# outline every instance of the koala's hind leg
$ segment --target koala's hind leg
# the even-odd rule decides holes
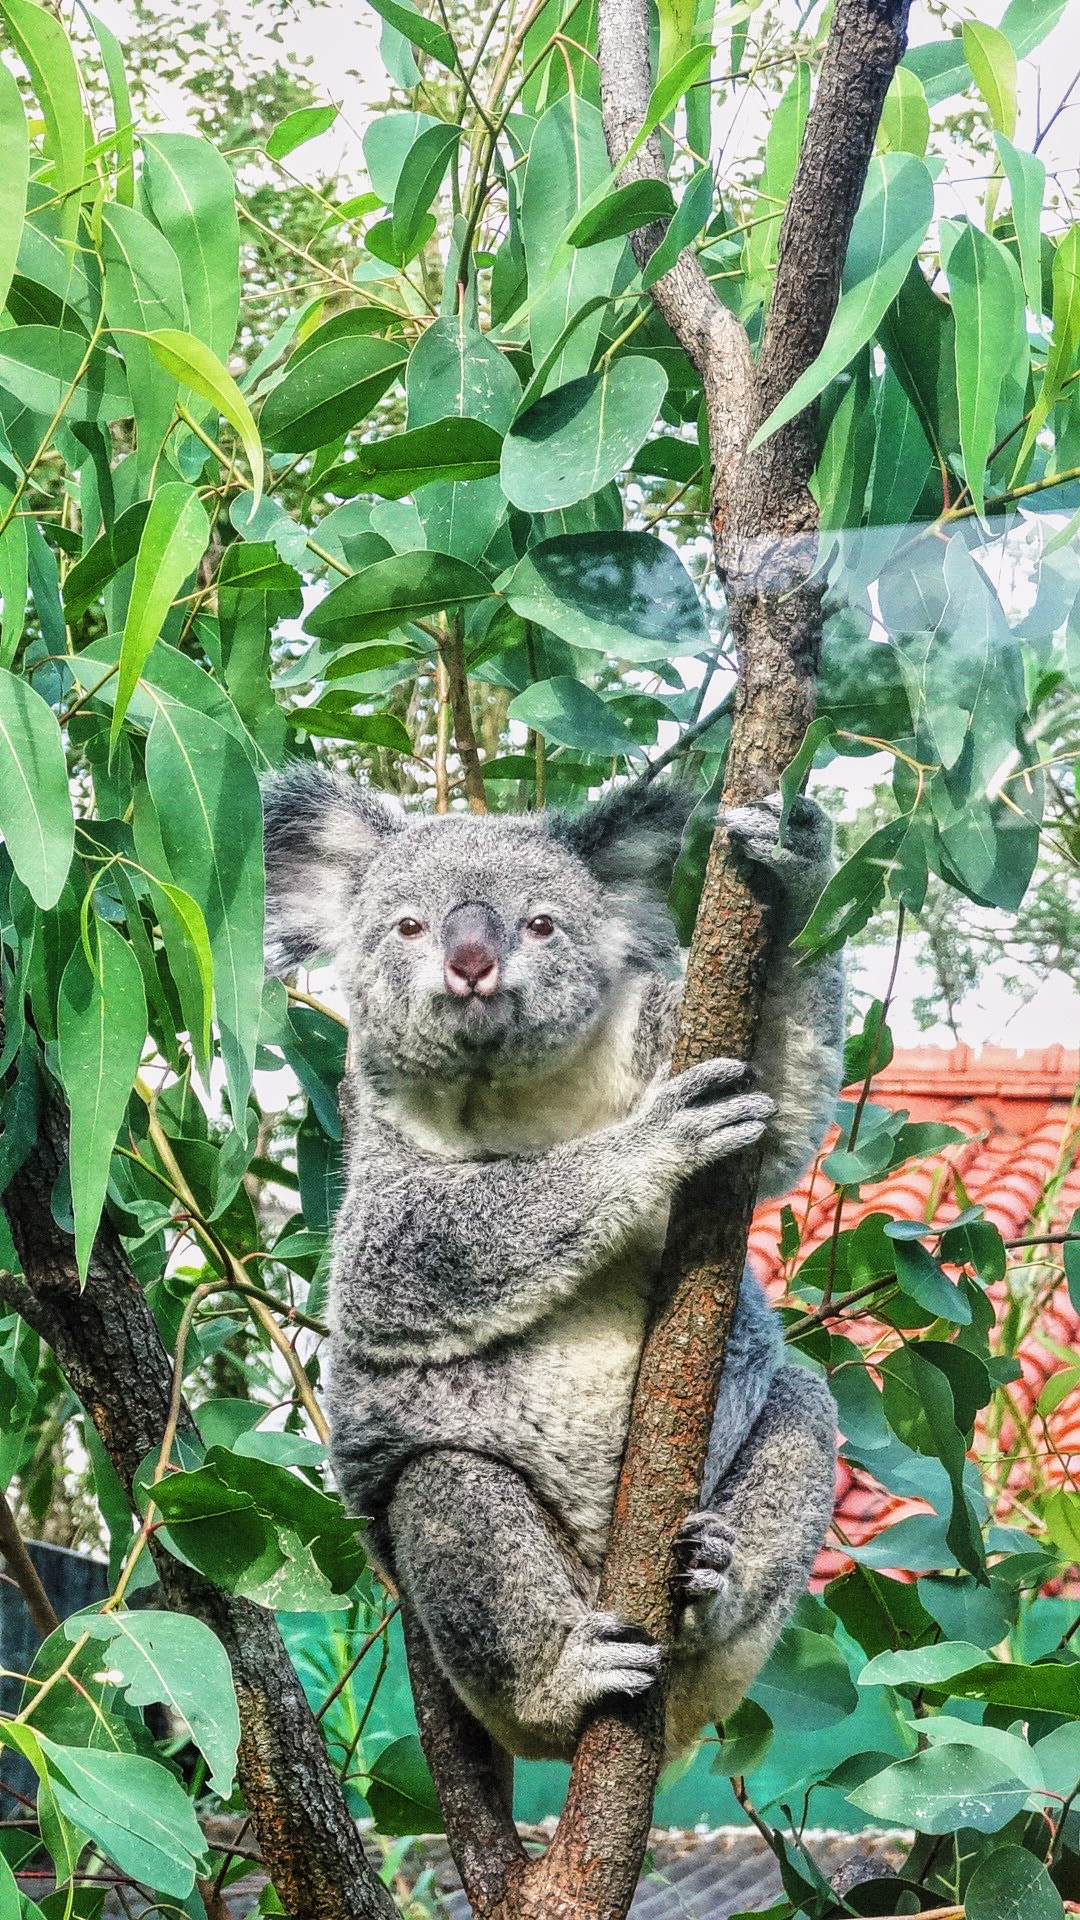
[[[675,1647],[667,1726],[667,1748],[672,1754],[690,1743],[708,1723],[723,1719],[747,1692],[808,1581],[833,1511],[836,1407],[823,1381],[794,1365],[779,1367],[759,1418],[715,1485],[707,1464],[704,1484],[707,1505],[686,1520],[675,1546],[685,1608]]]
[[[569,1757],[587,1707],[608,1696],[639,1694],[651,1685],[660,1663],[660,1649],[628,1621],[588,1606],[589,1579],[568,1544],[520,1476],[504,1464],[464,1450],[436,1449],[414,1459],[398,1479],[387,1517],[394,1568],[405,1604],[427,1635],[442,1670],[476,1718],[507,1751],[528,1757]]]

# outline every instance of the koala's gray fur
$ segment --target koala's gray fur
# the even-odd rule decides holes
[[[829,832],[818,809],[799,801],[781,851],[775,802],[729,814],[726,826],[743,853],[774,876],[776,949],[756,1065],[766,1092],[734,1061],[712,1061],[672,1079],[667,1070],[681,988],[678,951],[664,898],[687,809],[679,793],[659,786],[626,786],[580,814],[409,819],[366,789],[305,765],[276,778],[265,795],[272,962],[283,971],[327,953],[349,998],[351,1036],[347,1188],[335,1231],[331,1408],[336,1474],[354,1511],[372,1516],[375,1549],[466,1704],[511,1753],[568,1757],[589,1706],[651,1685],[661,1653],[638,1628],[594,1606],[634,1382],[672,1195],[688,1176],[766,1135],[765,1194],[785,1190],[817,1150],[840,1081],[843,978],[834,959],[797,972],[786,950],[829,872]],[[667,1720],[673,1751],[742,1698],[804,1586],[832,1511],[835,1407],[820,1379],[784,1359],[778,1324],[749,1272],[743,1282],[726,1361],[699,1511],[682,1528],[676,1551],[685,1600]],[[449,941],[463,921],[482,930],[488,990],[455,997]]]

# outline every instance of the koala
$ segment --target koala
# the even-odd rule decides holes
[[[663,1652],[636,1623],[595,1606],[638,1362],[652,1311],[670,1201],[687,1178],[764,1139],[763,1194],[785,1191],[817,1151],[841,1080],[844,987],[837,959],[797,970],[788,949],[831,869],[830,834],[819,808],[798,801],[781,848],[778,799],[726,813],[726,832],[768,879],[776,935],[760,1043],[753,1065],[718,1058],[671,1077],[669,1063],[681,990],[680,954],[665,899],[690,804],[678,788],[630,783],[575,814],[411,817],[363,786],[306,763],[273,778],[265,795],[270,963],[283,973],[327,956],[348,999],[350,1019],[346,1187],[334,1234],[330,1406],[335,1474],[352,1510],[370,1517],[373,1551],[463,1702],[509,1754],[568,1759],[589,1710],[653,1685]],[[836,1409],[821,1379],[785,1359],[779,1325],[751,1273],[745,1273],[730,1338],[700,1500],[674,1542],[682,1603],[667,1710],[667,1747],[674,1754],[742,1699],[804,1588],[832,1512]]]

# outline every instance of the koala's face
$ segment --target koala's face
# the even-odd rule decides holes
[[[442,1076],[527,1069],[585,1039],[605,1007],[623,958],[618,928],[605,914],[601,889],[583,862],[539,828],[503,818],[448,818],[410,826],[372,860],[355,895],[347,943],[338,947],[338,965],[357,1011],[360,1034],[368,1040],[371,1067],[383,1060],[401,1072]]]
[[[626,973],[674,949],[660,883],[674,860],[685,808],[671,793],[625,789],[571,820],[555,815],[420,818],[409,822],[367,791],[309,767],[292,769],[266,790],[268,909],[275,962],[282,971],[327,952],[352,1005],[354,1038],[369,1074],[386,1079],[422,1077],[437,1080],[524,1075],[581,1045],[594,1030]]]

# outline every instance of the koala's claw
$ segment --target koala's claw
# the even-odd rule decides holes
[[[638,1695],[646,1692],[656,1679],[662,1658],[662,1650],[645,1631],[618,1613],[595,1611],[586,1615],[571,1630],[561,1656],[575,1695],[583,1707],[613,1694]]]
[[[733,1551],[733,1533],[729,1526],[712,1510],[702,1510],[690,1514],[679,1529],[675,1539],[676,1578],[685,1599],[710,1598],[726,1588]]]
[[[748,860],[778,871],[802,861],[817,863],[827,857],[831,836],[830,822],[820,807],[804,795],[796,796],[789,810],[784,846],[780,845],[780,822],[783,809],[783,796],[778,791],[749,806],[721,809],[719,817],[729,837]]]
[[[774,793],[756,804],[720,809],[720,819],[729,837],[749,859],[766,864],[773,862],[779,850],[779,830],[783,801],[780,793]]]
[[[654,1101],[653,1113],[672,1130],[679,1144],[684,1166],[688,1172],[730,1156],[758,1141],[776,1112],[775,1103],[767,1094],[750,1089],[750,1069],[741,1062],[720,1059],[699,1064],[666,1082]]]

